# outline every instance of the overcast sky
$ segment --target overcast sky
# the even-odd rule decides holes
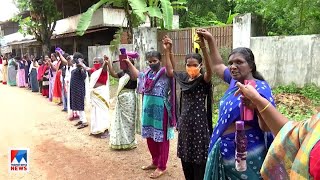
[[[1,1],[0,10],[0,21],[5,21],[13,17],[15,13],[19,12],[18,11],[18,10],[14,4],[13,5],[13,0],[0,0]]]

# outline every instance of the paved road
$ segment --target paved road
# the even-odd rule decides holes
[[[0,84],[0,179],[91,179],[148,179],[149,172],[141,171],[140,167],[149,163],[150,156],[147,149],[146,143],[137,135],[139,145],[137,149],[129,151],[113,151],[109,149],[107,140],[100,139],[89,136],[89,128],[78,130],[73,126],[74,122],[66,121],[66,113],[62,112],[60,107],[44,98],[40,94],[32,92],[28,90],[15,87],[11,87]],[[30,173],[9,173],[8,168],[8,156],[9,148],[20,148],[25,147],[30,149]],[[171,141],[171,148],[170,157],[168,165],[168,173],[160,179],[184,179],[179,160],[176,156],[176,141]],[[87,117],[91,116],[87,111]]]

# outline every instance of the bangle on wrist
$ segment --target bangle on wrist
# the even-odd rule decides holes
[[[264,112],[270,105],[271,103],[270,102],[260,111],[258,112],[260,113]]]

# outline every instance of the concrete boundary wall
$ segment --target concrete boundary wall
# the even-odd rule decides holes
[[[271,86],[286,85],[290,84],[292,82],[296,84],[301,87],[306,84],[313,83],[320,87],[320,35],[302,35],[298,36],[285,36],[263,37],[250,37],[250,47],[254,53],[258,71],[260,71],[266,79],[270,84]]]

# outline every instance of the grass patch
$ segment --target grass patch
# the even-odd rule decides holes
[[[304,86],[303,88],[297,87],[297,85],[293,83],[290,84],[285,86],[279,86],[273,89],[274,96],[276,101],[277,109],[284,115],[288,118],[292,120],[300,121],[303,120],[310,118],[312,115],[316,113],[316,107],[320,106],[320,88],[318,87],[314,84],[309,84]]]

